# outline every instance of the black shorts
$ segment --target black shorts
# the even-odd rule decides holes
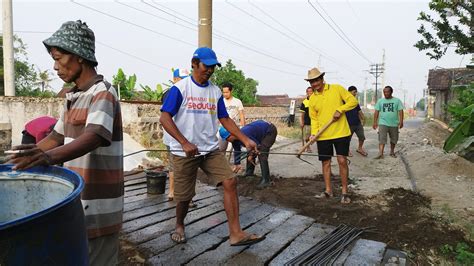
[[[337,156],[338,155],[348,156],[350,144],[351,136],[340,138],[335,139],[319,141],[317,141],[317,145],[319,156],[319,160],[322,161],[330,160],[332,158],[328,156],[333,156],[333,147],[335,148]]]

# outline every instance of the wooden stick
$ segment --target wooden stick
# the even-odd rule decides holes
[[[322,133],[336,120],[333,119],[330,121],[321,128],[316,134],[314,139],[317,140]],[[304,151],[311,145],[315,142],[310,140],[303,146],[297,154],[296,156],[299,158]]]

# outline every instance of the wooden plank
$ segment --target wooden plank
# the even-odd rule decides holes
[[[146,175],[143,171],[139,171],[133,174],[125,173],[124,174],[124,181],[127,182],[133,180],[142,178],[146,176]]]
[[[125,191],[124,196],[125,197],[129,197],[138,195],[147,193],[147,191],[146,184],[144,188],[141,188],[133,190]],[[165,194],[167,194],[166,191]]]
[[[324,225],[315,223],[313,224],[293,241],[290,245],[277,256],[270,261],[269,266],[275,266],[284,265],[285,263],[307,251],[328,234],[335,229],[333,226]]]
[[[196,233],[196,227],[191,233],[187,226],[186,230],[188,242],[184,244],[177,245],[170,240],[168,235],[168,240],[162,239],[158,241],[152,241],[156,244],[160,245],[164,241],[172,242],[172,247],[165,250],[150,258],[147,262],[153,265],[177,265],[185,263],[205,251],[223,242],[228,237],[220,237],[215,234],[211,234],[207,232],[199,232],[204,229],[201,224],[200,220],[192,225],[199,226]],[[262,205],[245,213],[253,212],[257,209],[262,209],[260,210],[268,209],[267,207],[261,208]],[[218,227],[224,226],[228,227],[228,224],[224,222],[217,226]],[[242,209],[247,209],[246,205],[243,201],[242,205]],[[157,252],[155,245],[150,245],[150,247],[154,248],[154,252]],[[255,206],[255,202],[251,205]],[[165,248],[161,247],[161,251]]]
[[[147,184],[145,183],[140,183],[138,184],[127,186],[124,187],[124,191],[126,192],[135,190],[140,189],[146,188],[147,186]]]
[[[145,176],[131,180],[127,181],[124,182],[124,186],[126,187],[138,184],[147,183],[147,180]]]
[[[226,261],[226,264],[231,265],[250,265],[265,264],[278,254],[285,246],[299,235],[310,226],[315,221],[312,218],[300,215],[296,215],[291,217],[282,224],[267,234],[265,240],[249,247],[237,255]]]
[[[172,221],[172,228],[165,227],[161,224],[168,222],[165,221],[153,224],[143,228],[130,234],[129,240],[135,243],[142,243],[157,237],[165,232],[169,232],[170,230],[174,228],[175,218],[175,210],[169,210],[169,213],[167,210],[167,217],[164,217],[163,213],[153,215],[154,219],[162,220],[166,219]],[[211,204],[199,209],[191,209],[188,213],[185,222],[189,223],[193,221],[202,219],[202,218],[213,214],[223,210],[223,204],[222,200],[218,199],[216,203]],[[149,216],[142,218],[143,220]]]
[[[385,243],[369,240],[361,239],[356,242],[354,246],[350,252],[350,254],[344,262],[345,265],[380,265],[382,261],[384,252],[386,247]]]
[[[123,224],[123,232],[129,233],[146,227],[152,225],[156,224],[162,221],[170,219],[175,217],[176,210],[175,212],[174,202],[166,202],[163,204],[158,205],[158,208],[162,207],[162,209],[157,209],[157,212],[149,213],[145,216],[146,211],[141,213],[143,209],[138,209],[130,213],[134,216],[142,215],[142,217],[128,221]],[[210,205],[217,203],[222,202],[222,195],[216,195],[211,197],[201,200],[197,208],[190,209],[188,215],[193,212],[207,207]],[[128,214],[129,213],[125,213],[124,216]],[[150,207],[157,206],[155,205]]]
[[[264,204],[258,208],[242,214],[240,214],[240,222],[241,228],[245,229],[250,226],[266,217],[276,210],[276,208],[267,204]],[[221,238],[226,239],[229,234],[227,225],[222,225],[218,226],[209,231],[209,233],[217,236]]]
[[[239,253],[247,247],[245,246],[231,246],[228,241],[220,243],[218,247],[212,250],[207,251],[200,254],[196,254],[194,259],[188,262],[191,265],[221,264],[225,263],[234,255]],[[294,212],[280,209],[275,209],[277,210],[271,212],[268,216],[262,217],[256,222],[252,223],[252,226],[246,229],[247,232],[256,234],[263,235],[269,232],[284,222],[290,217],[294,215]],[[212,229],[209,233],[220,237],[221,238],[227,237],[227,235],[215,234]]]
[[[124,210],[125,212],[144,207],[149,206],[160,203],[161,202],[167,201],[167,195],[162,194],[159,196],[152,196],[139,200],[135,200],[131,202],[130,203],[130,198],[125,198]],[[193,199],[199,199],[205,197],[207,197],[219,194],[219,192],[215,187],[207,186],[199,186],[197,187],[196,188],[196,195]]]
[[[228,226],[227,222],[227,218],[225,212],[221,211],[212,215],[199,220],[196,220],[186,225],[186,236],[188,240],[192,239],[202,234],[212,228],[223,225]],[[168,234],[164,234],[159,237],[138,246],[143,250],[147,250],[145,252],[146,254],[155,255],[158,253],[159,257],[163,257],[160,253],[173,247],[178,246],[178,248],[183,248],[183,244],[178,245],[174,242],[170,238],[169,233],[174,229],[174,228],[168,232]],[[242,213],[258,208],[261,204],[257,202],[249,200],[244,200],[246,201],[241,202],[241,209]],[[222,239],[215,237],[211,237],[211,239]]]

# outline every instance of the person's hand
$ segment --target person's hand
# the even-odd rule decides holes
[[[300,123],[300,127],[303,129],[305,125],[303,124],[305,123]]]
[[[363,119],[361,120],[362,126],[365,126],[365,119]]]
[[[19,152],[9,156],[9,163],[14,164],[13,170],[21,170],[30,168],[35,166],[42,165],[47,166],[52,164],[51,157],[46,153],[40,149],[34,144],[27,144],[25,145],[21,145],[13,147],[12,150]]]
[[[333,120],[336,121],[341,117],[342,113],[338,111],[336,111],[333,116]]]
[[[232,169],[233,172],[236,173],[240,172],[242,168],[242,167],[239,163],[238,165],[234,165]]]
[[[247,152],[251,153],[258,154],[259,151],[258,151],[256,143],[253,140],[249,139],[248,138],[248,142],[244,144],[246,148]]]
[[[311,142],[315,142],[316,140],[316,135],[312,135],[309,137],[309,141]]]
[[[376,130],[378,126],[378,124],[374,122],[373,125],[373,129]]]
[[[398,126],[400,130],[401,129],[402,129],[404,125],[403,126],[403,122],[400,122]]]
[[[185,153],[187,157],[193,157],[199,154],[197,146],[195,144],[188,142],[186,142],[186,143],[182,145],[183,150]]]

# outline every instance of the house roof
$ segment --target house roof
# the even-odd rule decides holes
[[[452,85],[456,85],[469,84],[470,82],[474,82],[474,69],[468,68],[452,68],[450,69],[433,69],[429,70],[428,81],[428,88],[435,91],[438,90],[448,90]]]
[[[283,94],[281,95],[257,95],[257,98],[261,105],[289,105],[291,100],[287,94]]]

